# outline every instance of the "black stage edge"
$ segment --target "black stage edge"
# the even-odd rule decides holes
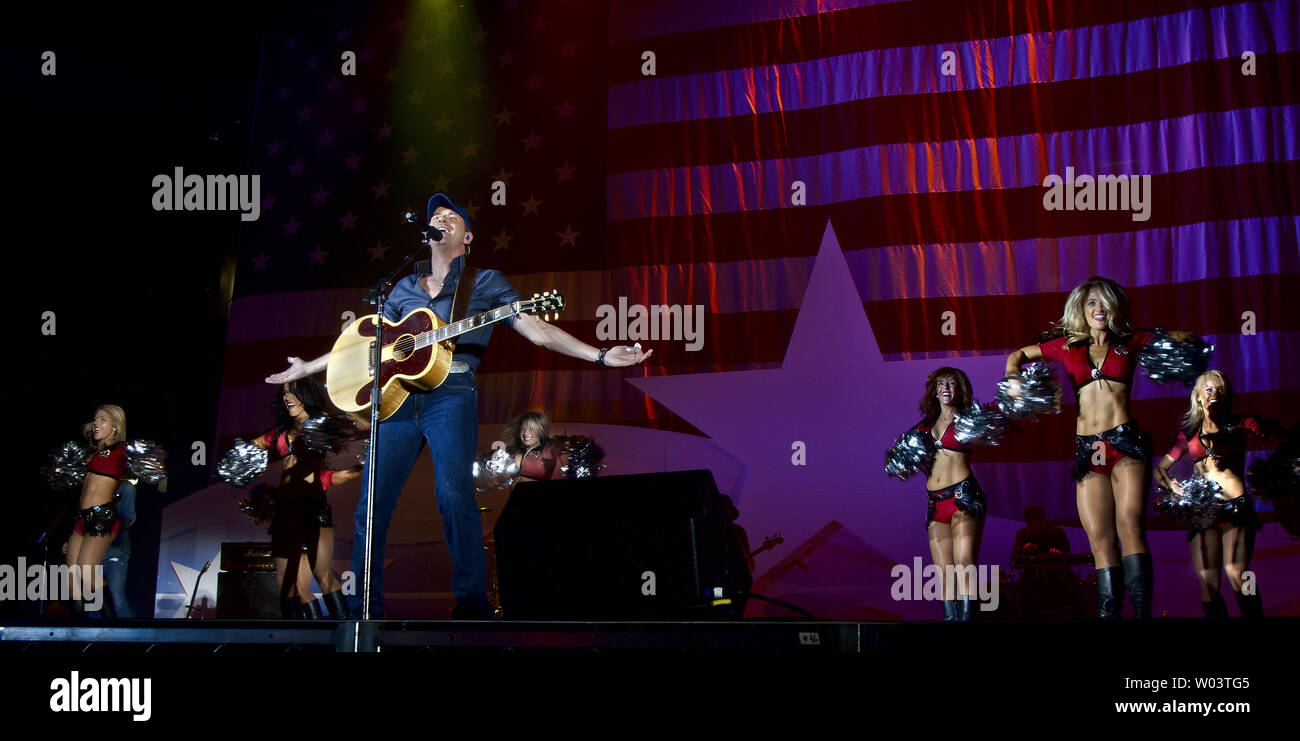
[[[271,652],[292,647],[330,652],[358,652],[460,649],[505,650],[538,649],[596,650],[617,649],[668,649],[677,650],[750,649],[770,651],[927,654],[940,650],[943,643],[977,641],[1012,656],[1068,646],[1071,651],[1128,649],[1145,656],[1185,656],[1192,645],[1211,645],[1229,635],[1247,636],[1255,646],[1292,646],[1300,626],[1300,618],[1274,617],[1253,622],[1168,618],[1144,622],[1122,621],[928,623],[914,622],[840,622],[784,620],[730,621],[415,621],[258,620],[10,621],[0,626],[0,654],[9,655],[37,644],[52,651],[61,644],[83,650],[90,645],[125,654],[167,646],[220,647],[255,646]]]
[[[862,623],[765,620],[737,622],[175,621],[6,622],[0,629],[0,714],[47,724],[126,723],[128,728],[192,726],[241,733],[300,727],[305,707],[315,724],[362,723],[377,737],[403,738],[444,718],[468,718],[477,727],[499,729],[502,723],[563,724],[566,732],[590,726],[606,735],[657,721],[680,731],[685,723],[725,731],[765,726],[777,718],[790,718],[809,731],[841,718],[859,732],[962,727],[983,733],[1065,733],[1068,738],[1102,726],[1125,737],[1135,727],[1171,730],[1213,723],[1229,728],[1292,717],[1298,618],[1276,617],[1256,622],[1171,619],[1113,622]],[[57,687],[70,685],[76,681],[151,680],[150,720],[133,723],[131,712],[54,712]],[[1209,714],[1189,703],[1214,705]],[[1126,703],[1155,703],[1136,711]]]

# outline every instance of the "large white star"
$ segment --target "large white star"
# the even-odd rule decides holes
[[[783,531],[787,548],[796,547],[832,522],[838,522],[893,562],[908,564],[918,555],[929,561],[929,550],[923,526],[925,514],[924,481],[918,477],[905,483],[885,477],[882,458],[896,436],[920,419],[917,403],[929,372],[946,364],[964,369],[976,388],[990,388],[1001,377],[1004,359],[999,356],[888,362],[883,359],[834,231],[828,223],[782,366],[778,369],[638,378],[629,381],[751,465],[743,492],[730,492],[742,513],[741,522],[752,535]],[[890,580],[884,560],[870,572],[870,579]],[[794,464],[797,442],[806,450],[806,465]],[[897,605],[881,605],[881,610],[893,612]]]

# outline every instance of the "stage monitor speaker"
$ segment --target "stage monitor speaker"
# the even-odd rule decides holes
[[[258,571],[223,571],[218,574],[216,617],[222,619],[280,619],[280,608],[279,593],[274,572]]]
[[[669,619],[717,617],[709,609],[716,588],[726,586],[726,555],[731,537],[727,509],[709,470],[689,471],[519,483],[513,491],[495,527],[494,534],[501,606],[505,619]]]

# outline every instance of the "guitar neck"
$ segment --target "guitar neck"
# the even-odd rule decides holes
[[[425,332],[416,337],[416,349],[443,342],[487,325],[498,322],[520,313],[519,302],[515,302],[497,308],[487,312],[460,320],[431,331]]]

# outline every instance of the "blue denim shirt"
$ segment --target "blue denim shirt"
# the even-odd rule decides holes
[[[123,479],[119,484],[115,493],[115,509],[121,521],[121,530],[106,552],[104,559],[130,557],[131,547],[128,526],[136,520],[135,503],[135,486],[129,480]]]
[[[385,317],[394,322],[417,308],[430,308],[444,323],[450,314],[457,282],[465,263],[465,255],[460,255],[453,259],[438,295],[431,300],[419,283],[428,273],[410,275],[402,279],[394,286],[385,305]],[[479,268],[466,316],[473,316],[519,300],[520,296],[500,271]],[[469,364],[471,374],[477,369],[495,326],[490,324],[457,337],[453,360]],[[512,327],[515,319],[512,317],[503,321]]]

